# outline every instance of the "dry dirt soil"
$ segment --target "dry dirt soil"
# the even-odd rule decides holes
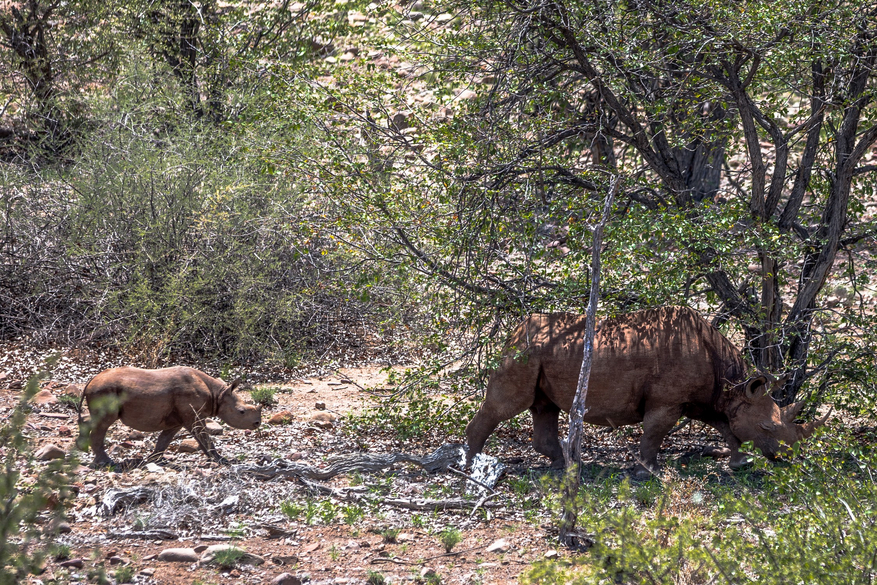
[[[51,444],[80,459],[73,488],[77,491],[66,512],[67,524],[56,541],[69,547],[74,567],[62,567],[63,560],[50,560],[40,581],[82,581],[101,566],[110,577],[121,567],[130,567],[135,583],[270,583],[283,573],[314,583],[354,584],[376,582],[378,573],[391,583],[428,582],[433,572],[444,583],[511,583],[536,560],[570,554],[558,547],[540,478],[551,475],[543,458],[529,449],[529,416],[499,429],[487,449],[507,466],[493,496],[477,509],[410,509],[424,503],[464,499],[467,480],[450,472],[430,474],[413,464],[397,464],[380,472],[343,474],[310,485],[297,479],[262,480],[240,472],[240,466],[220,467],[198,452],[182,452],[187,436],[177,436],[166,457],[170,465],[117,472],[88,468],[92,455],[73,450],[78,414],[63,396],[77,393],[93,373],[116,363],[87,363],[67,356],[42,383],[46,404],[32,404],[26,430],[36,449]],[[322,467],[335,457],[356,453],[408,453],[425,456],[443,443],[462,442],[462,437],[433,437],[404,441],[380,429],[353,433],[352,418],[366,409],[402,407],[375,402],[372,389],[388,387],[387,372],[376,365],[339,369],[319,375],[275,380],[277,404],[263,411],[263,421],[284,410],[289,412],[286,424],[266,424],[258,431],[240,431],[223,425],[214,439],[221,454],[239,464],[264,464],[277,459]],[[610,432],[589,428],[586,449],[594,478],[627,473],[639,435],[636,427]],[[256,556],[252,562],[224,570],[211,563],[162,561],[157,557],[168,548],[188,548],[200,553],[205,546],[230,543]],[[117,422],[108,435],[111,456],[120,462],[147,456],[156,437],[137,433]],[[20,397],[24,373],[10,365],[19,363],[0,352],[0,406],[0,424]],[[677,432],[662,453],[667,460],[706,444],[717,444],[718,437],[698,428]],[[101,505],[111,490],[128,490],[147,487],[141,500],[124,501],[110,514]],[[447,554],[439,536],[450,527],[459,531],[462,540]],[[343,489],[357,487],[358,501],[345,498],[341,490],[327,496],[325,488]],[[719,476],[728,474],[724,462],[711,463]]]

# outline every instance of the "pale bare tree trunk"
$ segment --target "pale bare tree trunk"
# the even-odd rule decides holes
[[[581,481],[581,448],[583,429],[583,420],[587,411],[586,402],[588,383],[591,369],[596,319],[596,311],[600,295],[601,253],[604,226],[608,221],[614,199],[618,189],[620,180],[619,175],[611,178],[610,187],[605,199],[602,216],[599,222],[594,228],[591,270],[591,285],[586,313],[586,324],[583,345],[583,358],[574,399],[569,412],[569,425],[568,438],[562,443],[567,472],[564,483],[562,503],[563,511],[560,526],[560,540],[567,546],[576,548],[579,544],[579,539],[575,534],[577,519],[577,496]]]

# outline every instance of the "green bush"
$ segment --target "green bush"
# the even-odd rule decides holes
[[[455,404],[453,397],[445,398],[439,395],[431,393],[419,385],[410,391],[393,399],[394,408],[387,408],[387,403],[383,402],[376,406],[363,409],[360,413],[351,416],[345,428],[351,435],[366,436],[373,433],[390,431],[400,440],[405,441],[414,438],[435,437],[444,439],[455,436],[462,436],[466,425],[479,407],[474,401],[468,400]]]
[[[277,389],[273,387],[263,387],[255,387],[250,391],[250,395],[253,401],[256,403],[267,407],[276,404],[275,394]]]
[[[60,555],[69,554],[69,550],[53,546],[52,540],[44,541],[45,547],[39,547],[41,533],[39,526],[50,526],[63,518],[64,506],[70,495],[69,488],[72,461],[57,460],[44,464],[37,464],[33,458],[33,448],[26,435],[24,429],[30,408],[28,402],[39,390],[39,379],[46,377],[44,373],[30,379],[18,403],[11,414],[0,427],[0,443],[4,448],[0,481],[0,548],[0,585],[24,582],[28,574],[34,574],[39,571],[47,553]]]
[[[450,553],[454,547],[462,541],[462,535],[459,530],[453,527],[448,527],[440,533],[440,540],[444,549],[448,553]]]
[[[607,506],[604,498],[594,496],[585,484],[579,503],[579,527],[594,541],[588,553],[563,560],[538,562],[523,576],[524,583],[681,583],[837,584],[872,583],[877,566],[874,544],[877,540],[877,482],[877,454],[871,446],[877,437],[839,437],[810,439],[807,458],[784,464],[771,464],[759,458],[752,470],[737,474],[732,484],[712,483],[701,472],[678,476],[670,469],[659,492],[651,485],[646,498],[625,479],[615,484],[615,504]]]

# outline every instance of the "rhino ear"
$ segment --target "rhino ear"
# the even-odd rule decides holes
[[[763,376],[758,376],[747,381],[744,391],[745,397],[750,400],[753,400],[759,397],[765,393],[764,389],[767,379]]]
[[[228,386],[228,390],[229,392],[233,392],[238,388],[242,381],[240,377],[238,377]]]

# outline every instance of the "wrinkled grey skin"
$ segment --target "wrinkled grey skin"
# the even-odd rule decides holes
[[[87,402],[91,418],[90,445],[94,453],[94,467],[114,466],[104,447],[105,436],[110,426],[117,420],[134,429],[144,432],[161,431],[149,460],[158,460],[179,430],[185,428],[192,434],[205,454],[217,462],[228,464],[218,453],[204,427],[205,418],[218,418],[233,427],[243,429],[256,429],[261,421],[261,408],[243,403],[235,392],[239,379],[230,385],[193,368],[175,367],[153,370],[130,367],[120,367],[101,372],[88,383],[83,392],[82,401]],[[80,436],[87,432],[80,415]]]
[[[828,418],[800,425],[793,422],[803,403],[780,409],[771,398],[767,376],[746,377],[746,365],[739,350],[695,311],[684,307],[665,307],[625,314],[598,324],[584,422],[613,427],[642,423],[643,429],[636,475],[641,478],[658,469],[657,456],[663,439],[683,415],[707,423],[719,431],[730,448],[732,469],[747,464],[748,456],[739,450],[742,443],[750,440],[771,460],[797,441],[807,437]],[[569,411],[575,394],[583,353],[584,315],[560,314],[533,314],[514,330],[506,345],[501,363],[489,378],[485,401],[466,429],[470,463],[499,423],[529,409],[533,416],[533,448],[552,459],[552,466],[562,467],[564,463],[558,436],[558,417],[561,410]]]

